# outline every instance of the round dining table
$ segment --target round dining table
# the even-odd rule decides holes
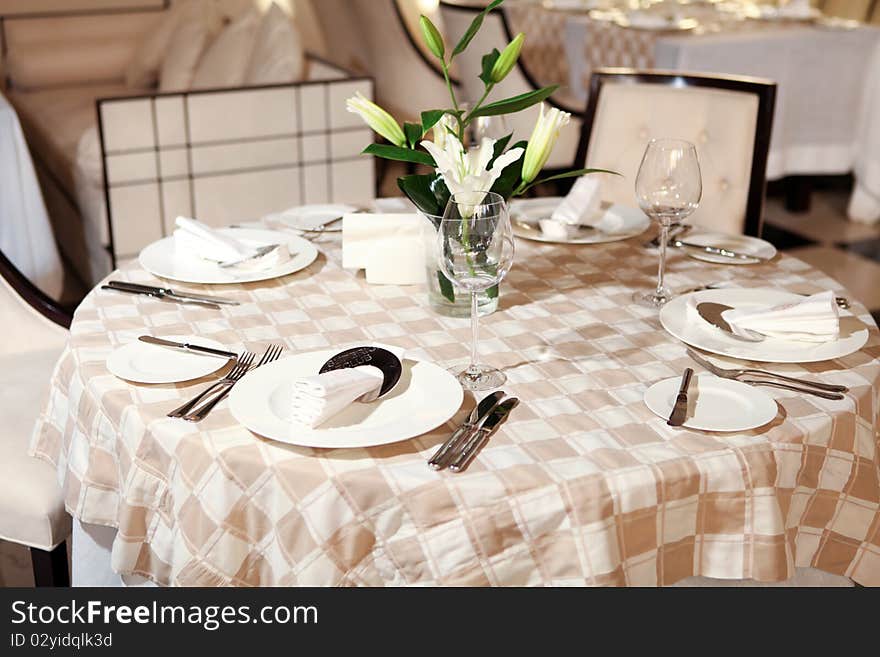
[[[835,360],[799,365],[763,365],[776,371],[849,387],[841,402],[765,387],[779,408],[769,425],[739,433],[716,433],[669,427],[642,402],[647,386],[694,366],[681,343],[662,330],[656,311],[633,304],[632,291],[653,286],[657,255],[644,247],[645,236],[608,244],[572,246],[518,241],[515,265],[502,284],[499,309],[481,320],[481,359],[508,374],[504,390],[522,401],[465,472],[434,471],[425,463],[476,403],[469,393],[455,418],[425,435],[379,447],[322,450],[272,442],[236,423],[225,400],[200,424],[165,416],[212,379],[165,385],[134,385],[111,375],[105,361],[113,350],[146,334],[157,336],[192,334],[216,340],[233,352],[281,343],[288,355],[361,343],[392,344],[450,369],[467,363],[470,322],[433,313],[421,286],[368,285],[362,273],[341,268],[341,235],[328,233],[315,240],[321,254],[311,266],[294,274],[265,282],[220,286],[176,285],[179,289],[234,298],[242,303],[217,310],[95,288],[76,311],[67,348],[58,362],[32,442],[32,453],[55,464],[69,511],[79,522],[114,527],[111,564],[116,573],[140,575],[162,585],[210,586],[221,585],[668,585],[692,576],[772,582],[788,579],[800,567],[811,567],[867,585],[880,585],[880,463],[877,434],[880,334],[865,308],[852,299],[852,312],[870,329],[868,342],[860,351]],[[666,281],[676,290],[723,282],[809,293],[830,289],[846,294],[839,284],[797,259],[782,255],[767,263],[748,266],[711,265],[674,251]],[[145,284],[163,284],[132,261],[110,277]]]

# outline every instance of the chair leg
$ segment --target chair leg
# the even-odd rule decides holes
[[[35,548],[30,548],[35,586],[40,587],[70,587],[70,581],[66,542],[62,542],[55,549],[48,551]]]
[[[786,210],[793,213],[804,213],[809,211],[811,204],[811,199],[813,188],[813,179],[809,176],[791,176],[786,180],[785,187],[786,194],[785,203]]]

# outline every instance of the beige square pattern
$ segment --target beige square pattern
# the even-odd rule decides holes
[[[640,247],[641,238],[612,244],[572,247],[518,242],[517,262],[503,285],[500,309],[482,321],[482,355],[487,362],[507,367],[507,390],[523,403],[465,473],[432,472],[424,463],[450,432],[452,423],[398,444],[360,450],[318,450],[274,444],[235,424],[224,401],[201,425],[168,418],[164,415],[204,386],[204,382],[164,386],[132,386],[109,375],[103,360],[115,347],[142,334],[198,333],[238,350],[281,341],[290,352],[379,338],[451,367],[467,359],[467,321],[433,315],[421,287],[373,286],[340,267],[340,238],[328,235],[317,241],[322,255],[311,268],[278,280],[223,289],[243,305],[218,311],[95,290],[80,306],[33,439],[32,452],[56,465],[69,511],[82,521],[118,527],[112,565],[118,572],[142,574],[164,585],[665,585],[692,575],[770,581],[790,578],[796,566],[813,566],[870,585],[880,585],[880,463],[877,436],[880,335],[862,306],[855,310],[872,332],[863,350],[840,360],[791,368],[790,372],[850,386],[846,399],[835,403],[770,389],[780,405],[777,419],[758,430],[732,435],[673,430],[645,409],[641,394],[654,381],[679,374],[689,362],[682,345],[661,330],[655,313],[631,304],[632,289],[651,285],[656,256]],[[800,261],[785,256],[769,265],[729,268],[700,263],[676,253],[670,257],[669,284],[676,290],[730,278],[745,286],[771,286],[803,293],[840,286]],[[160,282],[131,264],[113,276],[142,283]]]

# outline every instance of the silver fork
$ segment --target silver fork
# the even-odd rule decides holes
[[[705,359],[689,348],[686,353],[695,361],[717,376],[731,379],[740,380],[740,377],[748,375],[766,376],[791,383],[833,393],[845,393],[849,391],[847,387],[839,385],[827,384],[786,376],[768,371],[751,368],[731,369],[721,368]],[[756,383],[753,381],[743,381],[749,383]],[[768,381],[766,385],[773,385]]]
[[[176,409],[168,413],[166,417],[179,418],[184,416],[211,393],[223,386],[232,383],[245,373],[246,373],[256,356],[253,352],[244,351],[237,360],[233,368],[221,379],[195,397]]]
[[[270,345],[264,353],[260,361],[252,368],[248,368],[216,395],[216,397],[199,408],[183,416],[183,419],[192,422],[198,422],[202,420],[212,411],[215,406],[227,396],[237,382],[252,369],[256,369],[277,359],[283,351],[282,347],[278,345]]]

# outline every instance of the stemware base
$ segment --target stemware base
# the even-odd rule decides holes
[[[659,309],[672,299],[674,295],[672,291],[666,287],[659,288],[647,292],[640,291],[633,294],[633,301],[638,305],[649,308]]]
[[[457,378],[464,389],[471,391],[484,391],[496,389],[503,385],[507,379],[506,375],[500,370],[488,366],[480,365],[475,365],[457,374]]]

